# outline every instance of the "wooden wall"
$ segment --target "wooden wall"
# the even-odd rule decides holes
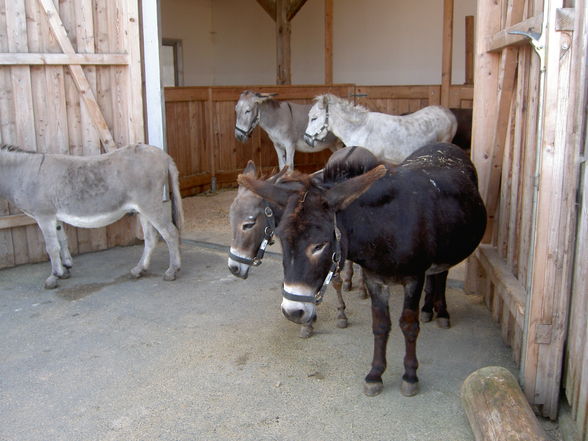
[[[127,144],[143,140],[143,119],[138,2],[133,0],[0,0],[0,144],[12,144],[30,150],[78,155],[96,154]],[[44,242],[36,224],[4,200],[0,200],[0,267],[46,260]],[[67,229],[72,253],[92,251],[132,242],[135,238],[134,220],[126,218],[109,227],[101,229]]]
[[[497,2],[478,2],[478,11],[474,106],[472,155],[478,171],[481,191],[488,209],[489,223],[484,243],[470,261],[466,283],[468,290],[483,293],[494,318],[500,323],[505,341],[512,346],[515,359],[521,366],[521,383],[530,402],[543,416],[557,418],[562,383],[566,388],[565,394],[571,404],[584,440],[588,439],[587,414],[588,371],[586,317],[588,312],[587,265],[584,243],[577,241],[586,235],[586,221],[577,215],[586,209],[586,193],[579,184],[582,175],[586,118],[586,48],[585,1],[576,1],[576,8],[564,8],[568,3],[557,0],[546,1],[547,10],[543,11],[543,2],[528,0],[502,0]],[[530,30],[543,35],[544,64],[524,37],[511,35],[508,30]]]
[[[235,115],[234,108],[241,92],[248,89],[269,93],[278,93],[276,99],[305,103],[311,102],[315,96],[328,92],[354,100],[374,111],[397,114],[415,111],[430,104],[439,104],[441,90],[440,86],[360,86],[345,84],[329,86],[244,86],[218,87],[182,87],[165,89],[167,149],[178,165],[183,196],[209,190],[214,178],[218,188],[235,186],[237,176],[250,158],[267,173],[278,166],[276,153],[271,142],[264,131],[259,127],[255,129],[249,142],[243,144],[234,138]],[[330,150],[316,153],[295,153],[295,168],[308,172],[316,171],[322,167],[330,155]],[[453,86],[451,90],[450,106],[460,108],[472,108],[473,86]]]

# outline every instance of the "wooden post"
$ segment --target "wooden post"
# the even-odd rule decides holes
[[[443,33],[443,45],[442,68],[441,95],[441,106],[449,107],[452,70],[452,53],[453,31],[453,20],[454,0],[444,0],[444,10]]]
[[[474,22],[474,16],[466,16],[465,19],[465,84],[470,85],[474,84],[474,75],[473,71],[474,65],[474,37],[475,33]]]
[[[325,84],[329,85],[333,84],[333,0],[325,0],[325,47],[324,51],[325,63]]]
[[[502,367],[485,367],[474,372],[465,380],[461,390],[462,402],[476,441],[497,441],[501,440],[518,441],[549,441],[548,437],[535,416],[517,382],[513,375],[506,369]]]
[[[290,46],[291,26],[287,16],[288,16],[288,0],[276,0],[276,29],[277,71],[277,84],[283,85],[286,84],[291,84],[291,50]]]

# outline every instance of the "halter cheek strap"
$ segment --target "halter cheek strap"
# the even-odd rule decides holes
[[[303,296],[290,293],[283,288],[282,289],[282,295],[285,299],[298,302],[307,303],[312,303],[316,305],[322,303],[325,291],[334,276],[340,271],[341,251],[340,241],[341,239],[341,233],[337,225],[336,215],[334,215],[335,252],[331,256],[332,262],[329,271],[322,284],[320,289],[312,296]]]
[[[328,131],[329,127],[329,119],[328,102],[325,107],[325,119],[323,124],[319,130],[313,135],[308,134],[308,132],[305,132],[305,136],[313,140],[316,140],[318,135],[319,134],[324,130]]]

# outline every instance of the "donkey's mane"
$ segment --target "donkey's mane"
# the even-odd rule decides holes
[[[39,153],[34,151],[22,149],[23,148],[13,145],[8,144],[4,144],[0,146],[0,151],[9,152],[27,153],[34,154]]]
[[[326,100],[328,104],[336,104],[341,108],[343,112],[348,113],[367,113],[370,111],[363,106],[359,104],[355,104],[350,101],[329,93],[320,95],[315,98],[315,101],[319,101]]]

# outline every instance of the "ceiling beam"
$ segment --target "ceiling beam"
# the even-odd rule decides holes
[[[287,11],[286,16],[287,20],[291,21],[308,0],[288,0],[283,4]],[[276,4],[277,0],[257,0],[258,3],[275,22],[277,18],[277,8]]]

